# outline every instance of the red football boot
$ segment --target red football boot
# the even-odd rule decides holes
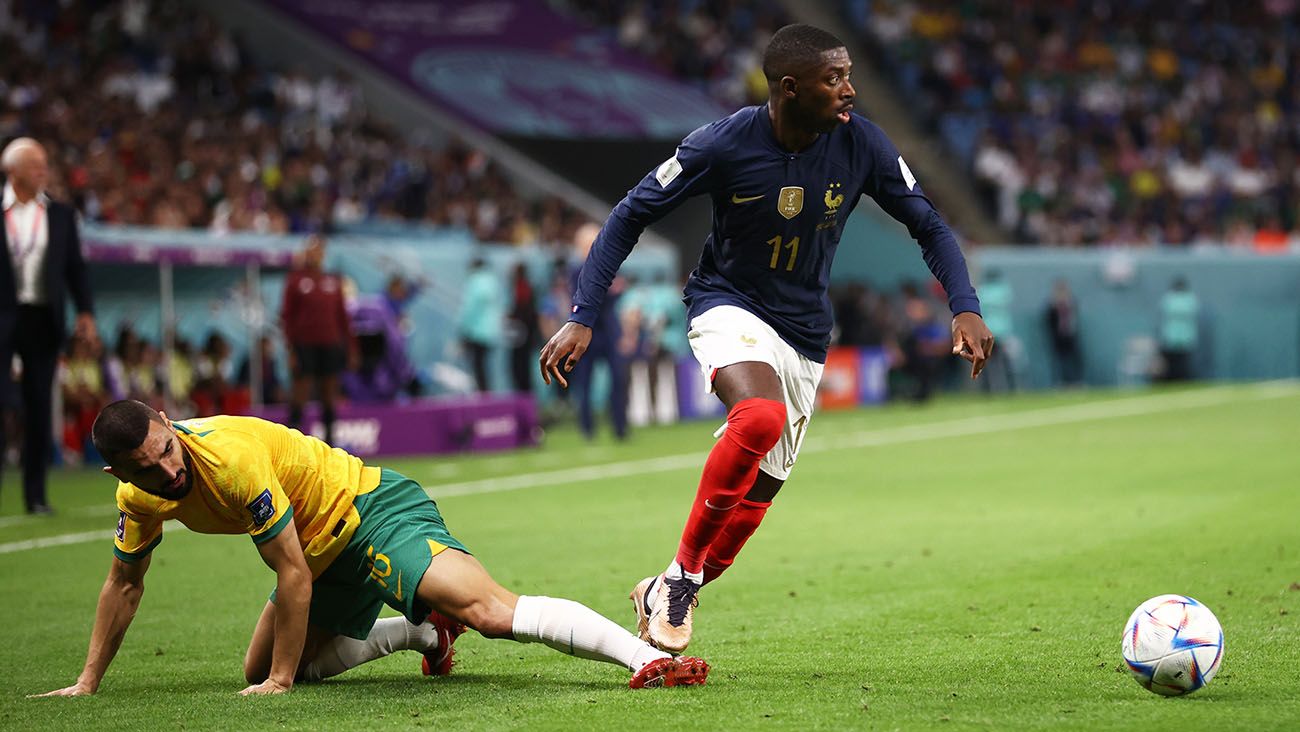
[[[629,683],[632,689],[701,685],[705,684],[710,667],[702,658],[681,656],[658,659],[647,664],[634,674]]]
[[[428,617],[428,621],[434,626],[437,632],[438,640],[437,646],[423,654],[422,667],[422,674],[428,676],[444,676],[449,674],[454,664],[454,641],[467,629],[464,625],[449,618],[436,611],[432,611]]]

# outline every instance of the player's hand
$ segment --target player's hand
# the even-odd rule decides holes
[[[241,696],[259,695],[280,694],[285,693],[291,690],[292,685],[283,685],[269,678],[267,680],[259,684],[252,685],[239,692]]]
[[[60,697],[86,696],[94,694],[94,690],[87,685],[79,682],[71,686],[41,694],[31,695],[26,698]]]
[[[568,383],[563,374],[571,372],[588,348],[592,337],[592,329],[582,324],[570,321],[564,324],[542,349],[539,360],[543,380],[549,386],[552,382],[552,376],[562,387],[567,388]]]
[[[981,317],[973,312],[963,312],[955,316],[952,322],[952,338],[953,346],[952,353],[972,363],[971,379],[976,378],[983,369],[993,349],[994,338]]]

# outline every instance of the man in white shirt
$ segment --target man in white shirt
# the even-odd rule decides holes
[[[6,256],[0,256],[0,394],[11,392],[13,355],[20,356],[24,435],[22,458],[25,505],[30,514],[51,514],[45,491],[46,473],[51,454],[52,432],[52,388],[59,352],[66,335],[66,299],[71,296],[77,311],[76,327],[78,335],[96,339],[92,300],[73,207],[49,199],[44,192],[49,173],[45,149],[33,138],[18,138],[9,143],[0,154],[0,165],[7,176],[3,191],[4,224],[0,238]],[[5,454],[5,436],[0,429],[0,457]]]

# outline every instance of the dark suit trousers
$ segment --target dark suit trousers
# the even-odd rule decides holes
[[[60,345],[61,324],[55,322],[54,309],[47,306],[19,305],[13,337],[10,342],[0,343],[0,385],[6,398],[12,391],[11,363],[13,354],[17,353],[23,362],[20,393],[23,410],[24,437],[22,455],[24,497],[27,509],[46,504],[46,476],[51,455],[52,431],[52,392]],[[4,430],[0,427],[0,456],[5,455],[6,443]]]

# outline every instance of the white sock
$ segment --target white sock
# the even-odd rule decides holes
[[[623,665],[634,672],[653,660],[671,656],[648,645],[610,620],[583,605],[570,600],[540,596],[520,596],[514,613],[512,627],[514,638],[521,642],[541,642],[558,651],[582,658]]]
[[[412,625],[403,617],[378,619],[364,641],[338,635],[322,646],[314,660],[303,669],[302,679],[308,681],[316,681],[337,675],[351,668],[401,650],[416,650],[422,652],[436,647],[438,638],[436,630],[431,624]]]
[[[703,572],[694,573],[684,572],[683,567],[676,561],[672,561],[664,573],[664,576],[673,579],[679,579],[684,577],[699,585],[703,585]]]

